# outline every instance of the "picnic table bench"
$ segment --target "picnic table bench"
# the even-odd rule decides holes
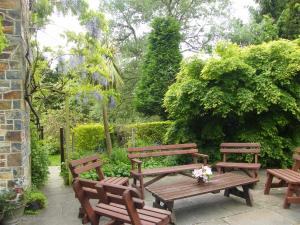
[[[137,189],[130,187],[102,182],[98,182],[96,185],[89,181],[80,178],[76,178],[73,184],[73,188],[80,202],[82,207],[86,213],[91,225],[98,225],[102,217],[107,217],[111,219],[106,225],[119,225],[123,224],[142,225],[169,225],[171,213],[168,211],[151,207],[147,207],[141,197],[140,193]],[[92,205],[89,199],[89,189],[95,190],[99,200],[99,203]]]
[[[295,161],[294,165],[293,165],[292,169],[267,169],[267,181],[265,185],[264,195],[268,195],[269,193],[271,188],[287,187],[287,189],[284,201],[283,207],[285,208],[289,208],[291,203],[300,203],[300,175],[299,171],[300,165],[300,148],[297,148],[295,153],[293,157]],[[280,181],[278,182],[272,182],[274,177],[278,179]]]
[[[248,176],[253,177],[257,177],[258,175],[258,170],[260,169],[261,165],[258,161],[258,156],[260,153],[260,144],[258,143],[221,143],[220,148],[220,152],[222,153],[223,157],[223,161],[216,164],[217,171],[220,173],[225,171],[228,170],[238,169],[244,171]],[[230,154],[252,154],[254,159],[252,162],[233,162],[232,160],[228,161],[227,156]]]
[[[112,184],[116,184],[128,186],[129,184],[129,179],[126,177],[105,177],[104,174],[101,169],[102,165],[101,161],[97,155],[92,155],[94,156],[88,156],[80,159],[72,160],[69,161],[69,168],[73,177],[73,181],[77,178],[79,178],[81,174],[93,170],[97,173],[98,179],[96,180],[103,182]],[[87,196],[91,199],[99,199],[95,186],[97,183],[97,181],[90,180],[86,180],[86,182],[90,182],[92,184],[93,188],[87,188],[86,191],[88,194]],[[81,223],[85,224],[88,220],[87,216],[83,209],[79,207],[79,212],[78,216],[79,218],[83,218]]]
[[[164,145],[156,146],[136,147],[128,148],[128,158],[130,159],[132,166],[130,174],[133,178],[133,187],[138,188],[141,192],[144,198],[144,188],[149,185],[172,173],[179,173],[187,176],[191,175],[184,172],[195,169],[200,168],[203,164],[198,163],[198,158],[203,158],[203,163],[207,165],[208,156],[203,154],[198,153],[197,145],[194,143],[190,143],[188,144]],[[171,156],[175,156],[178,155],[190,155],[193,159],[193,163],[184,165],[180,165],[176,166],[159,168],[152,168],[142,169],[142,163],[141,159],[152,157]],[[143,178],[145,176],[152,176],[157,175],[154,178],[144,183]]]
[[[189,178],[176,182],[169,184],[160,185],[156,184],[145,188],[153,195],[155,199],[153,206],[159,208],[166,209],[172,212],[172,222],[175,223],[175,217],[173,209],[174,205],[174,201],[177,200],[191,197],[208,193],[217,193],[221,191],[221,190],[225,190],[224,195],[228,197],[230,196],[230,194],[240,197],[246,200],[246,204],[249,206],[252,206],[252,198],[249,192],[250,187],[254,184],[259,181],[258,178],[254,178],[234,173],[227,173],[223,174],[214,175],[212,179],[207,183],[199,184],[197,180]],[[238,186],[242,186],[242,191],[237,188]]]

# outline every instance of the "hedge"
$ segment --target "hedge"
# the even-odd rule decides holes
[[[148,145],[159,144],[164,144],[164,136],[172,123],[171,121],[160,121],[158,122],[152,122],[140,123],[125,125],[121,125],[113,127],[111,134],[115,144],[129,146]],[[105,141],[104,129],[102,125],[94,123],[96,124],[88,124],[80,125],[76,126],[73,130],[74,134],[74,143],[76,151],[99,151],[103,149]]]
[[[171,126],[172,122],[170,121],[160,121],[156,122],[152,122],[140,123],[132,124],[116,127],[116,134],[118,138],[120,144],[124,144],[128,146],[136,146],[148,144],[154,145],[163,144],[164,142],[164,137],[169,127]]]
[[[89,124],[79,125],[74,128],[73,127],[75,151],[100,151],[104,146],[104,138],[105,140],[104,128],[102,125],[98,124],[94,123],[96,124]]]

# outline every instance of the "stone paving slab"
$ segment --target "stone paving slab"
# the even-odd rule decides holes
[[[283,209],[282,206],[285,192],[285,188],[276,189],[272,189],[269,195],[264,195],[263,190],[265,179],[265,170],[260,171],[260,181],[251,192],[254,200],[254,207],[248,207],[243,199],[233,196],[228,198],[223,196],[223,192],[216,194],[208,194],[181,200],[175,202],[175,212],[178,225],[300,225],[300,205],[293,204],[290,209]],[[64,186],[62,180],[59,176],[59,167],[50,167],[50,177],[44,191],[48,198],[48,207],[36,216],[24,216],[22,225],[81,225],[81,220],[77,218],[79,203],[75,198],[73,190],[69,187]],[[179,179],[186,179],[184,176],[178,175],[167,177],[160,181],[162,183],[171,183]],[[154,199],[150,193],[146,192],[146,204],[151,206]],[[108,220],[99,223],[102,225]]]

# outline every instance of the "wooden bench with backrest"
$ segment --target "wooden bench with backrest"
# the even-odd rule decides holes
[[[204,164],[207,164],[208,156],[203,154],[198,153],[197,145],[194,143],[189,143],[187,144],[163,145],[158,146],[136,147],[128,148],[128,156],[132,164],[131,175],[133,178],[133,186],[139,188],[144,198],[144,188],[149,185],[172,173],[179,173],[185,175],[190,176],[190,174],[186,174],[185,171],[201,168],[202,164],[198,163],[198,157],[203,158]],[[191,164],[160,168],[154,168],[142,169],[142,161],[138,159],[143,159],[152,157],[171,156],[176,156],[178,155],[190,155],[193,159],[193,163]],[[145,176],[151,176],[154,175],[158,175],[150,180],[144,183],[143,178]],[[138,180],[139,186],[137,183]]]
[[[105,177],[101,169],[102,164],[98,156],[96,155],[92,155],[94,156],[90,156],[83,158],[75,160],[70,160],[69,163],[69,168],[74,179],[78,177],[82,174],[89,171],[94,170],[96,171],[98,178],[97,180],[103,182],[122,185],[128,186],[129,184],[129,179],[125,177]],[[92,199],[97,199],[98,197],[96,194],[96,190],[95,188],[93,189],[89,189],[85,190],[90,193],[89,194],[88,196]],[[79,210],[79,217],[84,217],[85,214],[81,207]],[[95,185],[98,181],[90,181]],[[87,217],[83,218],[83,223],[87,222],[85,218]]]
[[[78,178],[76,178],[73,184],[73,188],[82,206],[86,212],[91,225],[99,225],[99,221],[101,217],[107,217],[112,220],[105,225],[118,225],[122,224],[145,225],[164,225],[169,224],[170,220],[171,212],[168,211],[145,206],[144,202],[141,198],[141,194],[135,188],[101,182],[96,185],[98,197],[100,201],[95,205],[93,207],[89,200],[87,189],[91,189],[95,190],[94,184],[88,181]]]
[[[267,181],[265,185],[264,195],[268,195],[269,193],[271,188],[287,187],[287,190],[285,196],[283,207],[285,208],[289,208],[291,203],[300,203],[300,175],[299,171],[300,165],[300,148],[297,148],[293,157],[295,161],[294,165],[293,165],[292,169],[267,169],[266,174],[267,172]],[[280,181],[278,182],[272,182],[274,177],[278,179]]]
[[[216,164],[216,167],[219,173],[225,172],[227,170],[239,169],[245,172],[248,176],[253,177],[258,177],[258,170],[260,169],[261,165],[258,161],[258,157],[260,153],[260,144],[258,143],[221,143],[220,148],[220,152],[222,153],[223,157],[223,161]],[[238,162],[228,161],[227,159],[227,155],[229,154],[252,154],[254,159],[252,162]]]

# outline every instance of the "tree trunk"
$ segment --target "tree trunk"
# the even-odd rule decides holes
[[[112,145],[111,138],[109,130],[108,116],[107,107],[105,103],[102,104],[103,116],[103,120],[105,136],[107,151],[109,156],[111,156],[112,150]]]

